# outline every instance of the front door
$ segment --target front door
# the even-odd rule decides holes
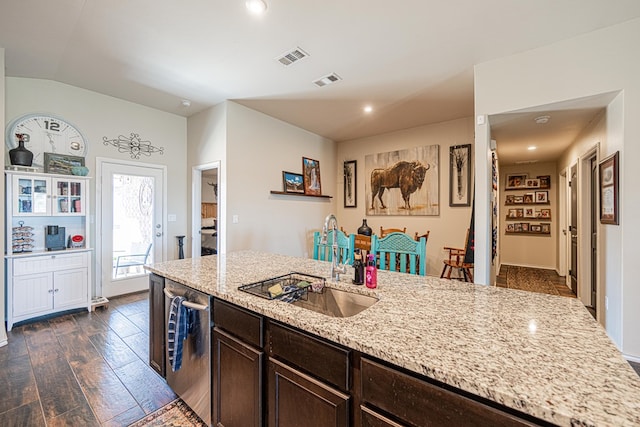
[[[571,175],[570,180],[571,204],[570,227],[571,251],[571,259],[570,278],[572,291],[577,295],[578,275],[578,234],[577,221],[578,217],[577,213],[578,205],[577,201],[578,193],[577,165],[572,165],[570,172]]]
[[[108,297],[148,289],[148,277],[143,265],[162,261],[165,241],[163,216],[164,184],[164,167],[117,162],[106,160],[98,160],[98,173],[101,178],[99,198],[100,253],[101,295]]]

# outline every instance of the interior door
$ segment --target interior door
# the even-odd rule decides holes
[[[102,296],[108,297],[148,289],[148,278],[144,265],[163,260],[164,246],[165,242],[163,213],[164,199],[164,168],[137,164],[116,162],[105,160],[99,162],[98,173],[101,178],[99,198],[100,254]]]
[[[572,166],[570,172],[571,176],[570,181],[571,205],[570,224],[569,228],[570,232],[571,247],[570,251],[571,255],[570,272],[571,289],[577,296],[578,274],[578,230],[577,226],[578,218],[577,212],[578,208],[577,197],[578,199],[578,183],[577,164]]]
[[[598,198],[598,165],[596,157],[591,158],[591,190],[590,195],[591,217],[591,284],[590,288],[591,292],[590,306],[593,310],[592,314],[595,313],[597,308],[597,266],[598,262],[597,251],[598,210],[598,206],[597,202]]]

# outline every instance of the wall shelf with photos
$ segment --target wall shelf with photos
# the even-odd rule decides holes
[[[506,177],[505,190],[509,191],[514,190],[547,190],[551,188],[551,175],[543,175],[535,177],[528,177],[528,174],[522,173],[515,173],[513,174],[507,174]]]
[[[516,223],[508,223],[505,230],[505,234],[510,235],[514,234],[539,235],[551,235],[551,224],[546,223],[534,224],[527,222],[520,222]]]
[[[506,221],[524,220],[551,221],[551,209],[547,208],[541,209],[535,209],[530,207],[528,208],[508,208],[506,215]]]

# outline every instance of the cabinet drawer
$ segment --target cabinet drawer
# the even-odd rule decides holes
[[[88,267],[88,252],[80,252],[78,253],[57,254],[19,258],[13,260],[13,276],[17,276],[36,273],[49,272]]]
[[[529,426],[538,425],[446,389],[369,360],[362,358],[361,363],[362,385],[362,399],[363,403],[372,405],[396,417],[404,422],[417,426]]]
[[[269,355],[283,359],[313,375],[343,390],[348,391],[350,387],[350,350],[301,332],[284,325],[270,321],[268,325],[269,344],[268,349]]]
[[[259,348],[263,348],[263,332],[264,328],[263,323],[263,317],[242,308],[218,299],[214,299],[213,308],[213,321],[215,326],[226,331],[235,336],[241,339],[247,343]]]

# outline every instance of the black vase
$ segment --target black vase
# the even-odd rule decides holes
[[[20,140],[18,147],[10,150],[9,153],[11,165],[27,166],[32,167],[33,153],[27,149],[24,145],[24,141]]]
[[[361,235],[370,236],[372,235],[372,230],[367,224],[367,220],[365,219],[363,219],[363,223],[362,223],[361,227],[358,228],[357,233]]]

